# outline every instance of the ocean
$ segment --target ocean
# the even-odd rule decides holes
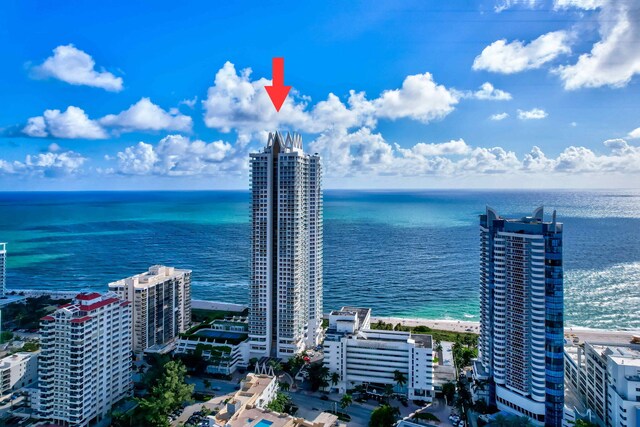
[[[529,215],[538,205],[545,205],[547,219],[554,208],[564,225],[565,304],[567,325],[600,328],[640,328],[640,190],[565,191],[476,191],[448,190],[400,191],[358,191],[326,190],[325,194],[324,277],[324,311],[346,305],[372,307],[374,315],[465,320],[478,320],[479,216],[489,204],[505,217]],[[7,283],[8,289],[106,290],[106,283],[146,270],[151,264],[165,264],[193,270],[193,298],[247,303],[249,268],[249,193],[245,191],[196,191],[192,192],[82,192],[0,193],[0,241],[8,242]]]

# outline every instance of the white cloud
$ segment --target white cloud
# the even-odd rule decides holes
[[[640,49],[638,49],[638,41],[640,37],[640,3],[626,0],[614,0],[594,3],[591,8],[601,7],[598,17],[601,40],[594,44],[590,52],[581,54],[576,64],[558,67],[555,71],[562,79],[565,89],[570,90],[605,86],[618,87],[626,86],[635,74],[640,74]]]
[[[630,132],[629,131],[628,137],[632,139],[635,139],[640,138],[640,127],[635,129]]]
[[[101,126],[93,120],[89,119],[85,112],[80,108],[73,106],[69,106],[66,111],[62,112],[59,110],[46,110],[42,116],[33,117],[28,120],[27,124],[22,130],[23,133],[32,137],[49,137],[75,139],[103,139],[107,137],[107,134]]]
[[[136,145],[128,147],[124,150],[117,153],[118,173],[125,175],[151,175],[174,176],[205,175],[212,175],[226,171],[235,171],[243,169],[247,160],[247,152],[235,149],[230,143],[222,141],[216,141],[209,143],[199,140],[193,140],[181,135],[170,135],[160,140],[156,146],[141,141]]]
[[[427,73],[407,76],[400,89],[384,91],[379,98],[373,101],[377,117],[394,119],[403,118],[410,118],[424,123],[444,117],[453,111],[454,107],[458,102],[457,97],[445,87],[435,83],[431,74]]]
[[[546,118],[549,115],[543,110],[538,108],[534,108],[532,109],[527,111],[518,109],[518,118],[522,120],[529,120],[536,119],[534,120],[542,119]]]
[[[563,54],[567,54],[571,52],[569,45],[569,34],[564,31],[555,31],[543,35],[527,44],[521,41],[517,40],[507,43],[506,39],[497,40],[483,50],[475,59],[473,65],[473,70],[485,70],[493,72],[508,74],[520,72],[526,70],[539,68],[543,65],[553,60]]]
[[[103,126],[113,128],[120,132],[149,131],[156,131],[163,130],[189,132],[192,127],[192,121],[191,117],[184,115],[173,109],[168,112],[152,102],[149,98],[144,98],[132,105],[126,110],[116,115],[111,114],[99,119],[99,123]]]
[[[496,101],[511,100],[513,95],[505,91],[496,88],[489,82],[483,83],[478,91],[472,93],[472,97],[479,100],[487,100]]]
[[[123,80],[106,71],[96,71],[95,66],[95,62],[91,56],[83,51],[78,49],[71,44],[67,45],[59,46],[54,49],[53,55],[45,60],[43,64],[34,68],[35,75],[39,77],[52,77],[63,81],[73,85],[83,85],[101,88],[110,91],[120,92],[123,87]]]
[[[603,6],[607,3],[607,0],[554,0],[554,9],[558,10],[563,9],[576,8],[584,10],[594,10],[599,8]]]
[[[509,115],[509,114],[505,112],[501,112],[503,113],[497,113],[490,116],[490,120],[496,121],[500,121],[505,119],[510,116]]]
[[[209,88],[207,97],[203,102],[205,123],[208,127],[218,129],[224,132],[235,130],[246,133],[259,132],[275,129],[288,129],[314,133],[318,133],[334,129],[349,129],[363,126],[374,127],[378,119],[393,119],[408,118],[426,123],[430,121],[443,118],[450,113],[458,102],[458,93],[436,83],[430,73],[406,76],[401,88],[385,91],[377,98],[369,100],[363,92],[350,91],[346,104],[337,96],[330,93],[327,98],[311,107],[310,100],[293,89],[278,114],[263,87],[271,81],[264,78],[251,80],[251,69],[247,68],[238,72],[232,63],[228,62],[216,73],[214,85]]]
[[[198,96],[193,97],[195,98],[189,99],[185,99],[179,102],[180,105],[185,105],[188,107],[193,109],[195,106],[198,100]]]
[[[523,5],[529,8],[533,8],[536,4],[536,0],[501,0],[494,6],[494,10],[496,13],[500,13],[505,10],[512,8],[518,5]]]
[[[88,159],[85,157],[73,151],[68,151],[64,152],[53,152],[41,153],[34,155],[27,155],[24,161],[16,161],[10,162],[0,159],[0,175],[17,175],[47,177],[49,178],[62,177],[76,174],[80,172],[82,167]]]
[[[431,176],[453,177],[460,176],[475,176],[499,174],[518,174],[539,173],[546,176],[568,173],[629,173],[640,174],[640,147],[632,146],[622,139],[604,141],[604,145],[610,152],[603,154],[599,154],[585,147],[568,147],[555,158],[546,156],[540,148],[534,146],[530,152],[518,157],[516,153],[502,147],[472,147],[463,140],[454,140],[442,143],[418,143],[408,148],[403,148],[397,144],[389,144],[381,134],[373,132],[366,127],[353,132],[335,131],[324,133],[310,143],[311,152],[319,152],[322,156],[328,177],[381,176],[404,176],[408,177]]]

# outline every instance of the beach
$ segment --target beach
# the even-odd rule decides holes
[[[580,343],[587,341],[594,343],[626,343],[630,342],[633,336],[640,336],[640,329],[625,329],[609,330],[590,328],[569,326],[565,328],[565,337],[572,341],[576,336]],[[479,334],[480,326],[479,322],[473,321],[438,319],[435,320],[412,318],[386,317],[371,317],[371,324],[379,321],[413,327],[418,326],[425,326],[430,328],[454,332],[463,332]]]

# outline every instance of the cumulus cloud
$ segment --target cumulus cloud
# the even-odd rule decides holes
[[[117,172],[124,175],[151,175],[172,176],[211,175],[225,171],[240,170],[246,161],[247,153],[240,152],[229,143],[222,141],[216,141],[208,143],[200,140],[191,140],[187,137],[180,135],[169,135],[159,141],[157,145],[141,142],[117,153]]]
[[[527,44],[521,41],[517,40],[508,43],[506,39],[497,40],[485,48],[475,59],[472,68],[476,70],[483,70],[506,74],[516,73],[526,70],[539,68],[543,65],[555,59],[562,54],[567,54],[571,52],[569,44],[570,35],[565,31],[555,31],[543,35]]]
[[[537,120],[546,118],[549,115],[543,110],[538,108],[534,108],[530,110],[522,110],[518,109],[518,118],[522,120]]]
[[[458,102],[457,97],[445,87],[435,83],[432,74],[428,73],[413,75],[406,77],[400,89],[384,91],[379,98],[373,101],[377,116],[391,119],[410,118],[425,123],[436,119],[440,119],[451,113]]]
[[[632,139],[635,139],[640,138],[640,127],[635,129],[630,132],[629,131],[628,137]]]
[[[505,91],[495,88],[490,82],[486,82],[481,85],[480,89],[472,93],[471,92],[471,97],[480,100],[503,101],[512,99],[512,95]]]
[[[496,121],[500,121],[505,119],[510,116],[509,115],[509,114],[505,112],[501,112],[503,113],[497,113],[490,116],[490,120]]]
[[[30,118],[22,131],[25,135],[33,137],[49,137],[75,139],[103,139],[107,137],[107,134],[101,126],[95,121],[90,119],[82,109],[74,106],[69,106],[66,111],[54,110],[46,110],[43,115]]]
[[[121,77],[117,77],[111,73],[103,70],[99,71],[95,70],[95,61],[90,55],[71,44],[56,47],[53,51],[53,55],[49,57],[40,65],[34,68],[34,75],[38,77],[50,77],[55,78],[73,85],[82,85],[96,87],[111,91],[117,92],[123,90],[123,81]]]
[[[263,87],[271,82],[263,77],[252,81],[251,75],[252,71],[249,67],[238,72],[232,63],[227,62],[216,74],[213,86],[208,89],[207,98],[202,102],[205,112],[204,119],[206,126],[226,132],[236,130],[242,132],[258,132],[270,129],[282,128],[314,133],[318,133],[332,129],[345,129],[358,128],[362,126],[373,127],[378,119],[394,119],[408,118],[425,123],[442,118],[452,112],[459,101],[457,92],[436,83],[430,73],[412,75],[405,78],[400,88],[385,91],[377,98],[368,100],[364,92],[350,91],[346,104],[335,94],[330,93],[326,100],[322,100],[311,107],[309,99],[293,89],[278,114]]]
[[[17,161],[9,162],[0,158],[0,175],[21,175],[45,177],[49,178],[62,177],[76,174],[80,172],[82,167],[88,159],[85,157],[73,151],[55,152],[40,153],[35,155],[27,155],[24,161]]]
[[[106,139],[110,134],[118,134],[127,132],[164,131],[190,132],[192,127],[192,118],[182,114],[175,109],[167,111],[152,103],[149,98],[144,98],[118,114],[111,114],[97,120],[93,120],[79,107],[69,106],[66,111],[54,110],[47,110],[40,116],[29,118],[26,125],[21,130],[22,134],[31,137],[50,137],[70,139]]]
[[[591,9],[600,8],[598,15],[600,40],[593,45],[590,52],[580,55],[577,62],[572,65],[561,66],[554,70],[562,79],[565,89],[570,90],[607,86],[616,88],[626,86],[635,74],[640,74],[640,50],[637,46],[640,38],[640,3],[623,0],[611,0],[606,2],[567,2],[571,3],[580,3],[584,9]]]
[[[151,102],[150,98],[142,98],[136,103],[132,105],[126,110],[116,115],[112,114],[105,116],[98,121],[102,126],[113,128],[120,132],[147,131],[156,131],[163,130],[189,132],[192,127],[192,118],[182,114],[175,110],[166,111],[157,105]]]
[[[369,176],[373,174],[384,176],[422,176],[431,175],[449,177],[500,174],[516,174],[539,173],[549,174],[568,173],[631,173],[640,174],[640,147],[630,145],[624,140],[619,139],[604,141],[604,147],[609,151],[603,155],[585,147],[568,147],[555,158],[547,156],[540,148],[535,146],[520,158],[515,152],[499,146],[493,147],[474,147],[461,140],[454,140],[441,143],[418,143],[408,148],[387,142],[382,135],[367,128],[360,128],[353,132],[333,131],[322,134],[310,143],[311,150],[321,154],[328,175],[333,177],[354,176],[360,175]]]

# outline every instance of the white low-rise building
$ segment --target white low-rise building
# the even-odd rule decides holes
[[[382,391],[386,385],[393,385],[396,392],[406,394],[409,399],[431,401],[433,396],[433,353],[431,336],[405,332],[370,329],[370,320],[371,310],[367,308],[344,307],[340,310],[331,312],[329,316],[329,324],[324,343],[324,360],[331,373],[338,373],[340,380],[337,384],[330,384],[332,388],[342,393],[359,385],[364,384],[375,390]],[[398,381],[398,376],[402,377],[405,381]]]
[[[0,360],[0,396],[4,396],[29,385],[37,380],[38,376],[38,358],[39,352],[21,352],[6,357]]]
[[[207,373],[231,375],[240,367],[247,368],[250,357],[250,346],[248,338],[248,324],[244,322],[221,320],[216,320],[208,325],[203,325],[190,333],[181,334],[176,344],[175,354],[195,354],[201,357],[208,364],[206,369]]]
[[[566,385],[596,417],[595,421],[602,425],[620,427],[640,426],[640,345],[626,344],[592,343],[587,342],[580,346],[565,346],[565,371]]]

